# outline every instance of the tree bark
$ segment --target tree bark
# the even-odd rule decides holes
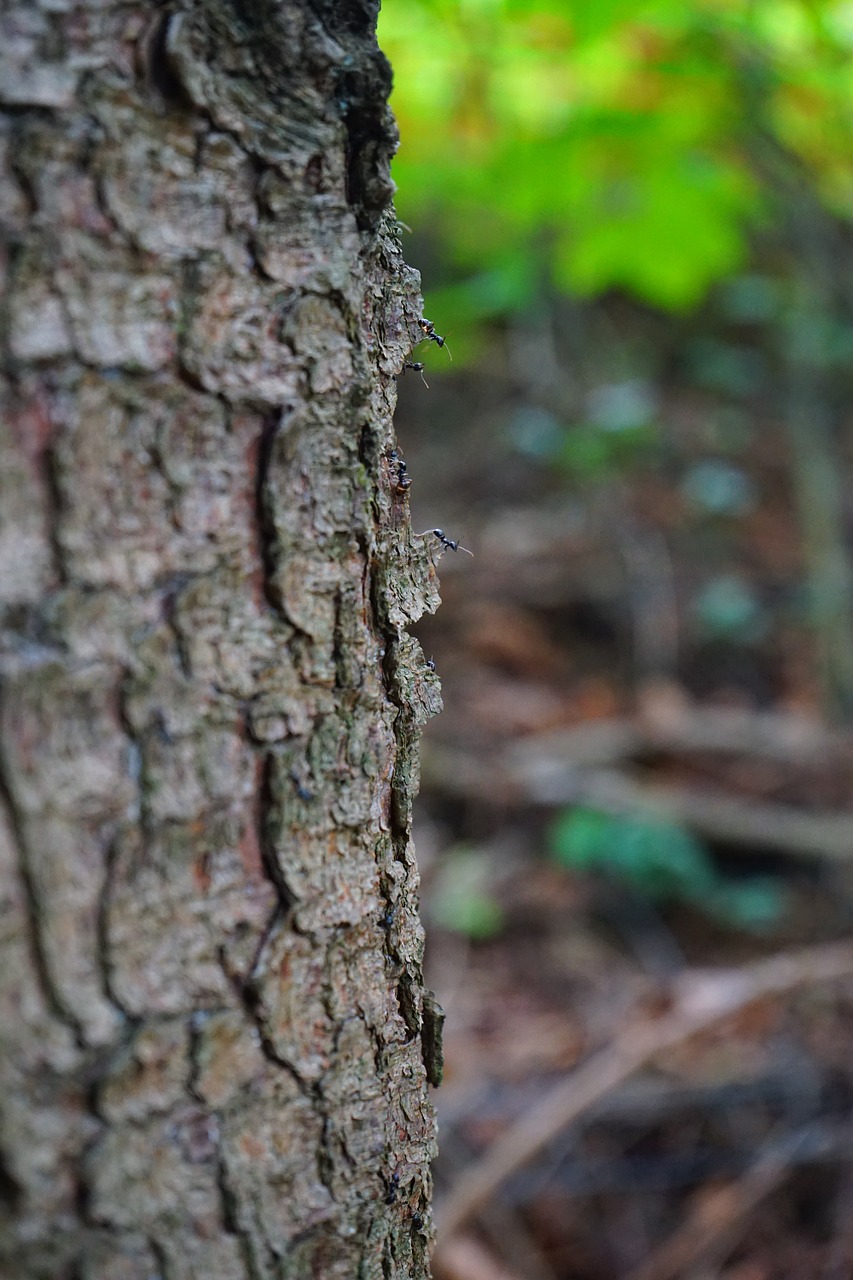
[[[375,42],[375,0],[183,0],[165,7],[115,0],[9,0],[0,23],[0,209],[5,277],[0,454],[0,1084],[2,1088],[0,1268],[4,1277],[91,1280],[427,1277],[434,1122],[426,1081],[435,1074],[437,1011],[424,997],[411,819],[420,726],[440,705],[438,683],[406,625],[439,603],[430,548],[412,535],[392,425],[396,374],[419,335],[419,277],[402,262],[388,169],[396,134],[386,103],[391,73]]]

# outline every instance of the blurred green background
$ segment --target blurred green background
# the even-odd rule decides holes
[[[626,1010],[659,999],[678,973],[850,935],[853,772],[853,3],[795,0],[559,3],[555,0],[387,0],[380,13],[379,42],[392,63],[401,146],[394,167],[405,257],[422,271],[426,314],[448,343],[419,345],[429,390],[412,373],[401,379],[397,430],[408,464],[415,529],[443,528],[476,554],[442,556],[443,610],[417,630],[443,679],[446,712],[427,729],[418,832],[432,980],[450,1009],[441,1186],[447,1187],[554,1071],[565,1071],[614,1032]],[[698,1053],[684,1074],[705,1099],[675,1118],[640,1121],[625,1102],[611,1128],[567,1136],[548,1168],[508,1187],[502,1208],[521,1215],[491,1234],[492,1245],[514,1274],[570,1280],[628,1275],[713,1183],[743,1174],[785,1125],[827,1123],[826,1101],[804,1102],[817,1076],[853,1098],[847,1003],[804,1022],[758,1027],[729,1043],[726,1067]],[[853,1240],[815,1216],[797,1178],[822,1179],[822,1206],[843,1205],[852,1178],[846,1159],[814,1169],[807,1154],[707,1276],[853,1275]],[[578,1184],[607,1153],[593,1202]],[[775,1104],[780,1059],[792,1108]],[[745,1116],[738,1098],[747,1078],[758,1089]],[[803,1255],[803,1223],[821,1245]],[[830,1123],[850,1120],[848,1101]]]
[[[853,302],[850,243],[853,202],[853,4],[797,0],[690,3],[545,3],[538,0],[408,0],[382,8],[379,36],[396,72],[393,103],[403,140],[395,165],[399,217],[415,231],[413,259],[423,265],[428,313],[461,365],[476,365],[498,330],[540,328],[543,341],[580,331],[562,365],[576,364],[568,379],[543,369],[548,353],[537,353],[539,385],[510,426],[520,449],[546,456],[568,476],[594,482],[621,475],[662,448],[659,401],[663,385],[676,370],[682,382],[716,394],[717,439],[686,482],[689,500],[723,517],[750,503],[750,484],[736,464],[758,400],[775,421],[761,427],[788,460],[805,563],[802,607],[814,624],[824,712],[835,719],[853,716],[853,617],[837,434],[853,384]],[[718,630],[762,623],[738,575],[725,575],[696,606]],[[633,311],[612,313],[621,298]]]
[[[440,296],[458,324],[530,306],[545,286],[586,297],[619,288],[656,307],[689,311],[716,285],[762,263],[782,283],[793,264],[756,254],[758,238],[790,253],[803,214],[847,218],[853,195],[851,148],[853,9],[849,4],[782,0],[694,3],[546,3],[541,0],[406,0],[382,7],[379,37],[395,68],[394,107],[404,140],[395,168],[400,216],[414,226],[430,220],[452,281]],[[769,302],[767,293],[743,298],[751,314]]]

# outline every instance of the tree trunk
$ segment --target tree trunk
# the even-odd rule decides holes
[[[16,1280],[184,1280],[427,1277],[433,1116],[426,1089],[437,1050],[434,1005],[423,1002],[416,866],[409,832],[420,726],[440,705],[437,683],[405,626],[437,603],[435,570],[424,540],[413,538],[391,420],[397,373],[419,332],[418,276],[402,262],[387,170],[396,135],[385,101],[391,76],[375,42],[375,0],[188,0],[166,7],[116,1],[8,0],[0,26],[0,212],[6,276],[0,450],[0,677],[0,1084],[3,1088],[0,1271]]]

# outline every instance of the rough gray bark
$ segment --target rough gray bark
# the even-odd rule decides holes
[[[430,552],[411,532],[392,426],[396,374],[419,333],[418,277],[401,260],[387,167],[396,137],[386,104],[390,75],[375,42],[375,0],[183,0],[167,7],[117,0],[9,0],[0,23],[0,217],[5,267],[0,455],[0,678],[0,1088],[2,1092],[0,1269],[5,1277],[86,1280],[426,1277],[433,1122],[424,1057],[435,1053],[435,1015],[424,1014],[411,817],[420,726],[440,705],[437,683],[406,625],[438,602]]]

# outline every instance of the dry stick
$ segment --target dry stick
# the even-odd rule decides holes
[[[557,1133],[598,1100],[664,1051],[675,1047],[760,998],[789,991],[797,987],[853,975],[853,944],[845,941],[776,956],[739,969],[687,975],[676,984],[676,1004],[670,1013],[627,1030],[610,1045],[596,1052],[567,1079],[559,1084],[515,1124],[451,1187],[437,1215],[439,1232],[438,1249],[479,1212],[503,1183],[551,1142]]]
[[[772,850],[800,857],[819,857],[842,861],[853,857],[853,813],[823,812],[815,813],[784,805],[751,801],[731,794],[720,796],[709,791],[663,784],[641,783],[619,770],[589,769],[575,772],[565,771],[560,779],[551,779],[547,799],[552,804],[585,804],[612,813],[646,814],[665,818],[688,827],[708,839]],[[546,799],[540,791],[530,798]]]
[[[556,1280],[554,1273],[542,1254],[540,1247],[531,1234],[520,1212],[514,1208],[492,1202],[484,1206],[479,1217],[479,1224],[486,1238],[488,1247],[482,1251],[483,1260],[497,1256],[508,1272],[528,1280]],[[437,1280],[460,1280],[460,1274],[467,1280],[473,1280],[474,1267],[470,1257],[471,1275],[463,1264],[459,1274],[451,1264],[452,1251],[458,1251],[456,1256],[466,1257],[464,1246],[470,1244],[472,1236],[461,1235],[447,1242],[449,1247],[442,1251],[436,1270]],[[448,1157],[454,1170],[462,1166],[463,1160],[463,1146],[452,1132],[442,1139],[442,1155],[446,1164]],[[508,1274],[495,1280],[512,1280],[512,1275]]]
[[[471,1237],[458,1237],[448,1244],[442,1255],[439,1269],[436,1273],[438,1280],[521,1280],[519,1273],[510,1271],[502,1262],[498,1262],[486,1247]]]
[[[528,737],[511,749],[509,759],[520,764],[526,759],[548,758],[562,761],[568,765],[598,765],[619,764],[645,751],[695,752],[758,757],[790,764],[813,764],[836,760],[840,756],[853,757],[853,734],[833,729],[803,715],[687,705],[656,709],[654,698],[647,694],[644,704],[634,716],[593,721]]]
[[[476,796],[493,802],[497,793],[507,803],[531,803],[552,806],[583,804],[614,814],[648,814],[679,823],[712,840],[804,857],[846,861],[853,857],[853,812],[814,812],[781,804],[758,802],[730,794],[722,796],[688,787],[639,782],[626,772],[614,769],[575,767],[572,761],[534,755],[532,751],[511,753],[508,760],[494,763],[460,752],[424,753],[422,778],[425,785],[442,786],[453,795]]]
[[[718,1262],[731,1253],[747,1226],[753,1210],[783,1182],[797,1162],[801,1150],[830,1150],[833,1144],[828,1136],[806,1129],[788,1135],[762,1152],[752,1166],[738,1179],[704,1197],[672,1235],[627,1276],[625,1280],[675,1280],[703,1262]]]

